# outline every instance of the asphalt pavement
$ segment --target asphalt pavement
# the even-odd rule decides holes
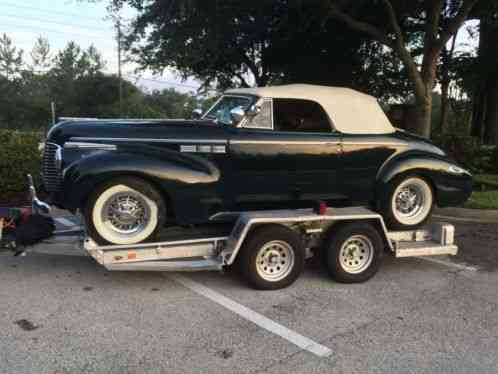
[[[317,263],[310,261],[300,279],[288,289],[268,292],[248,289],[235,272],[181,274],[108,272],[90,258],[47,255],[32,255],[25,257],[0,256],[0,373],[349,373],[498,373],[498,224],[455,222],[460,254],[454,258],[443,256],[434,261],[416,258],[396,259],[386,256],[380,272],[367,283],[354,285],[340,284],[331,281]],[[325,347],[314,352],[313,347]]]

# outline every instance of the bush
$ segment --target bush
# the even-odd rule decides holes
[[[497,164],[498,158],[498,150],[496,146],[483,146],[474,138],[470,136],[447,135],[445,136],[434,139],[435,143],[445,150],[448,154],[452,158],[475,174],[492,173],[498,173],[498,168]]]
[[[0,130],[0,190],[0,199],[4,200],[5,196],[19,192],[23,192],[27,190],[27,185],[26,174],[31,173],[35,179],[39,179],[42,161],[42,153],[39,148],[42,137],[39,133],[15,131],[9,130]]]

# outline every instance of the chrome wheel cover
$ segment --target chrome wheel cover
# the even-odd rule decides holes
[[[415,225],[420,223],[425,220],[425,219],[430,212],[433,202],[432,190],[424,180],[415,177],[404,180],[395,190],[392,199],[392,208],[393,214],[397,221],[405,225]]]
[[[372,263],[374,255],[374,248],[372,243],[369,238],[363,235],[354,235],[347,239],[343,244],[339,252],[339,261],[342,268],[345,272],[352,274],[357,274],[366,270]]]
[[[122,234],[128,234],[139,233],[143,231],[150,219],[150,210],[147,204],[140,194],[130,191],[129,192],[117,193],[114,195],[105,203],[101,213],[102,215],[102,220],[110,229]]]
[[[290,274],[294,266],[295,260],[294,249],[285,241],[274,240],[267,243],[261,247],[256,256],[256,269],[259,276],[267,281],[274,282],[282,280]]]
[[[113,244],[132,244],[139,243],[147,239],[156,230],[158,223],[158,205],[144,194],[124,184],[118,184],[110,187],[101,193],[96,200],[92,210],[92,221],[95,229],[102,238]]]

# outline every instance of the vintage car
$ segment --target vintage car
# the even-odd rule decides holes
[[[296,84],[292,85],[229,90],[203,115],[191,120],[120,120],[75,119],[62,121],[51,129],[47,137],[44,161],[44,186],[51,195],[52,204],[84,215],[88,232],[97,243],[130,244],[153,240],[164,225],[170,224],[189,225],[208,223],[213,220],[234,217],[230,212],[265,209],[310,207],[318,201],[327,202],[330,206],[367,205],[381,212],[389,226],[396,229],[411,229],[422,224],[428,219],[435,204],[442,207],[462,204],[471,194],[471,175],[447,157],[443,151],[426,140],[394,128],[375,99],[368,95],[345,88]]]

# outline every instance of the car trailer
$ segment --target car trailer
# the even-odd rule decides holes
[[[291,285],[303,270],[305,259],[317,255],[324,264],[332,278],[340,282],[353,283],[366,281],[378,271],[384,251],[396,257],[444,255],[457,255],[458,248],[454,243],[454,226],[446,223],[435,223],[418,230],[402,231],[388,231],[381,215],[365,207],[332,208],[318,202],[314,208],[306,209],[251,211],[219,214],[212,217],[212,224],[186,228],[166,228],[164,235],[169,240],[129,245],[99,245],[86,235],[84,227],[68,230],[55,231],[51,237],[33,245],[22,248],[22,254],[36,253],[67,254],[83,253],[89,255],[108,270],[117,271],[186,271],[221,270],[236,263],[248,284],[257,289],[278,289]],[[31,179],[30,187],[34,213],[48,214],[47,206],[38,199]]]

